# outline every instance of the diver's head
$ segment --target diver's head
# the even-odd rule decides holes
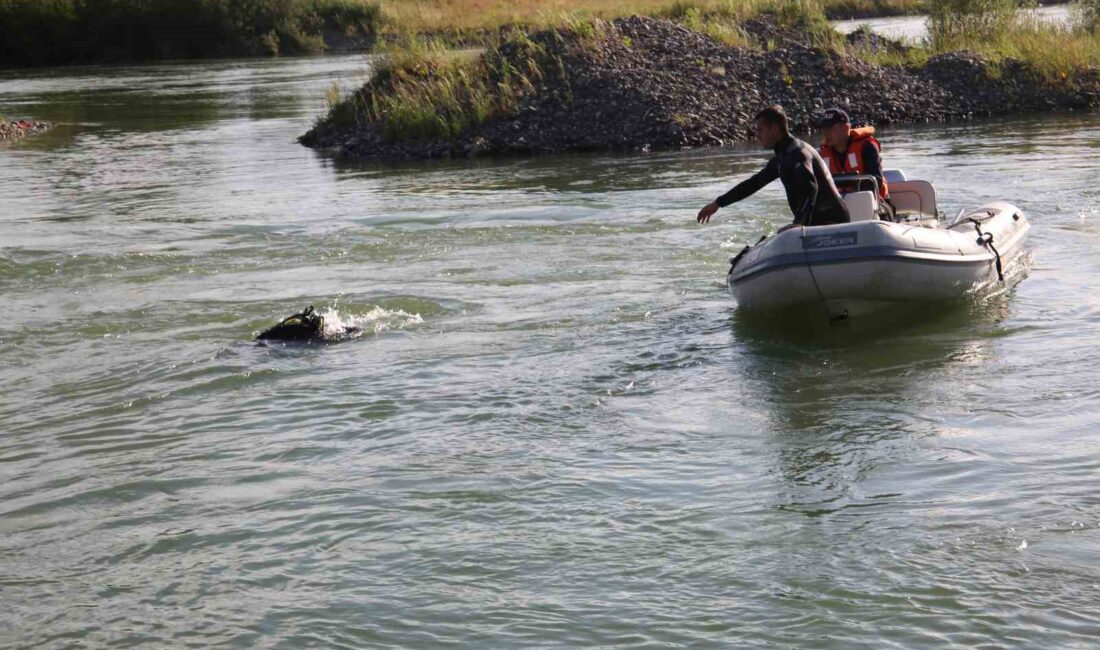
[[[784,139],[790,136],[788,118],[783,108],[778,105],[771,105],[757,113],[755,117],[756,127],[756,138],[761,147],[769,149],[773,148]]]

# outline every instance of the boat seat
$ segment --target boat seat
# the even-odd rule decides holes
[[[882,172],[884,180],[889,184],[892,184],[896,182],[903,182],[908,180],[904,171],[899,169],[884,169]]]
[[[851,192],[843,196],[844,201],[848,209],[851,222],[868,221],[876,220],[878,217],[878,206],[875,194],[870,191],[861,191],[857,192]]]
[[[889,182],[889,198],[898,214],[919,214],[934,217],[938,215],[935,189],[929,182],[921,180],[909,180],[897,182]]]

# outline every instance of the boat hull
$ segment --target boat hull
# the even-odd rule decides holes
[[[1027,220],[1016,207],[1004,202],[986,205],[947,228],[925,223],[898,223],[874,221],[790,229],[768,239],[747,251],[733,266],[727,281],[741,309],[748,311],[777,311],[803,307],[825,308],[831,317],[849,316],[888,308],[899,303],[928,303],[964,300],[999,280],[998,256],[1003,274],[1016,264],[1023,250],[1029,227]]]

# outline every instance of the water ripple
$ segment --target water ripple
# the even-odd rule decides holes
[[[318,111],[334,75],[351,84],[362,75],[358,57],[42,70],[0,82],[0,110],[66,122],[54,133],[1,150],[0,183],[17,187],[0,219],[10,227],[0,252],[0,282],[9,306],[0,333],[0,477],[0,586],[8,597],[3,638],[18,647],[126,646],[429,647],[1087,647],[1096,635],[1100,502],[1094,494],[1098,314],[1094,229],[1096,160],[1080,153],[1097,145],[1095,116],[1078,115],[888,129],[882,134],[890,164],[935,181],[946,209],[998,198],[1019,202],[1032,221],[1032,264],[1002,292],[939,314],[897,312],[863,325],[823,327],[745,318],[721,286],[730,251],[785,222],[783,193],[771,187],[703,229],[690,218],[701,204],[764,162],[750,148],[379,166],[335,162],[293,144]],[[255,333],[312,303],[333,327],[359,325],[366,334],[329,345],[257,345]]]

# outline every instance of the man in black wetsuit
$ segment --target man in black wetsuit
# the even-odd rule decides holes
[[[810,145],[790,135],[787,117],[781,106],[772,105],[756,114],[756,137],[761,147],[773,149],[776,154],[761,171],[744,181],[700,210],[697,216],[698,223],[706,223],[717,210],[750,196],[777,178],[782,180],[795,221],[781,230],[797,226],[812,226],[850,222],[849,213],[821,156]]]

